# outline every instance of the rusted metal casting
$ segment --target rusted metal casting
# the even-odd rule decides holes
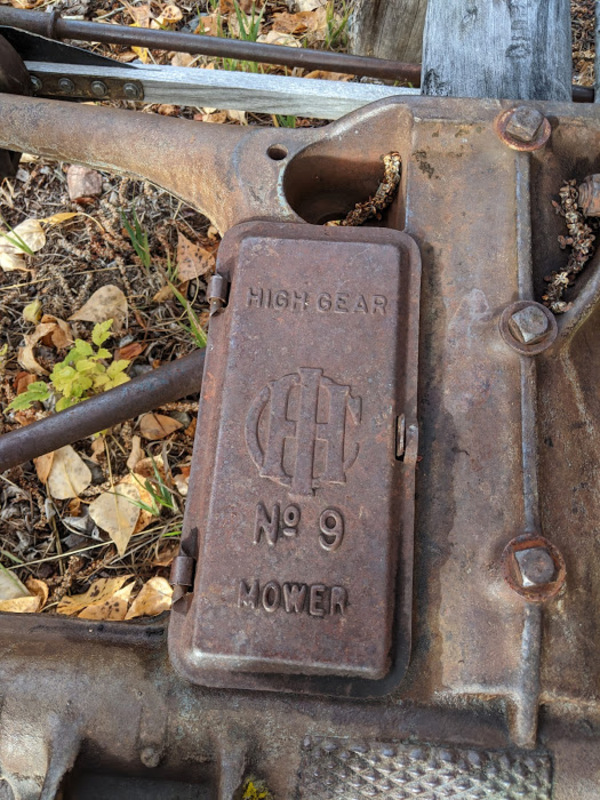
[[[131,797],[144,781],[146,796],[238,797],[245,777],[258,774],[278,798],[397,797],[399,784],[438,800],[449,786],[485,798],[592,800],[598,795],[600,695],[597,620],[600,609],[600,563],[597,552],[600,359],[598,353],[600,282],[597,256],[570,292],[571,307],[556,321],[537,313],[546,275],[560,271],[568,256],[556,244],[564,230],[551,202],[566,179],[585,180],[600,140],[600,116],[595,106],[532,103],[551,127],[545,146],[531,151],[512,149],[497,135],[496,122],[515,102],[414,97],[378,103],[324,128],[303,130],[221,128],[146,114],[1,95],[0,145],[149,178],[206,213],[226,234],[217,268],[231,289],[214,286],[212,322],[183,542],[175,574],[179,598],[170,616],[170,660],[166,649],[167,620],[143,624],[0,616],[0,771],[21,798],[77,797],[110,784]],[[403,177],[395,201],[373,228],[344,232],[321,224],[341,217],[380,185],[383,154],[399,152]],[[419,303],[413,255],[420,251],[423,278]],[[504,345],[499,330],[507,308],[506,333],[526,349]],[[554,583],[556,596],[526,597],[532,594]],[[415,321],[420,306],[418,353]]]
[[[0,437],[0,472],[103,430],[158,407],[165,403],[177,400],[200,391],[204,361],[204,351],[198,351],[134,379],[116,388],[82,402],[65,410]]]

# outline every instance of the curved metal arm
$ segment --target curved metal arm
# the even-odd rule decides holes
[[[311,130],[285,131],[274,129],[215,125],[136,112],[10,95],[0,95],[0,147],[83,164],[148,180],[172,193],[210,218],[221,233],[238,222],[254,218],[300,221],[278,189],[282,164],[279,158],[282,152],[296,153],[312,140],[314,134]],[[281,148],[269,157],[269,150],[274,144]]]

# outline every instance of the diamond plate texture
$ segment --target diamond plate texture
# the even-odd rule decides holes
[[[378,798],[382,800],[451,800],[551,800],[551,762],[549,756],[518,752],[467,750],[419,744],[358,744],[339,739],[305,740],[298,781],[297,800],[314,800]]]

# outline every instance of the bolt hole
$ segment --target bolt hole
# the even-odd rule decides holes
[[[288,149],[284,146],[279,144],[275,144],[270,146],[267,150],[267,155],[273,160],[278,161],[282,160],[286,158],[288,154]]]

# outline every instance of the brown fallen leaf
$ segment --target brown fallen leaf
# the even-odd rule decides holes
[[[36,613],[40,610],[41,606],[40,598],[35,596],[29,595],[8,600],[0,601],[0,612],[21,613]]]
[[[220,14],[216,13],[211,14],[203,14],[200,16],[198,25],[194,32],[194,33],[214,36],[219,36],[220,32],[221,24]]]
[[[25,597],[29,597],[30,595],[27,589],[19,579],[10,571],[0,564],[0,601],[5,601]]]
[[[326,80],[345,81],[351,81],[354,77],[353,75],[335,72],[331,72],[323,70],[314,70],[303,76],[306,78]]]
[[[33,459],[37,475],[40,481],[44,485],[46,485],[54,459],[55,452],[51,452]]]
[[[299,12],[310,12],[315,10],[319,8],[326,7],[328,0],[295,0],[295,6]]]
[[[132,438],[130,455],[128,457],[126,465],[131,471],[135,470],[136,465],[141,461],[144,456],[144,452],[141,446],[141,440],[140,436],[134,435]]]
[[[131,362],[144,351],[144,347],[138,342],[133,342],[129,344],[117,349],[114,354],[114,360],[116,361],[121,359],[125,359]]]
[[[133,602],[124,619],[131,619],[143,616],[156,616],[170,609],[173,591],[167,580],[163,577],[155,576],[146,582]]]
[[[302,11],[298,13],[280,12],[273,15],[272,31],[287,33],[302,34],[308,31],[314,31],[321,27],[324,22],[326,26],[326,8],[320,8],[315,11]]]
[[[49,494],[56,499],[68,499],[77,497],[90,485],[92,478],[92,473],[83,460],[71,446],[68,445],[55,451],[53,460],[47,478],[47,486]]]
[[[197,56],[194,56],[188,53],[175,53],[171,59],[171,65],[177,67],[183,67],[188,68],[192,66],[197,60]]]
[[[34,382],[38,380],[37,376],[31,373],[23,371],[19,371],[15,377],[13,384],[16,394],[19,395],[26,391],[29,385]]]
[[[126,618],[129,601],[132,590],[134,586],[134,581],[118,590],[110,597],[86,607],[78,614],[78,618],[92,620],[122,620]]]
[[[147,413],[142,416],[140,420],[140,432],[143,437],[148,440],[158,440],[166,437],[183,427],[182,423],[167,415],[152,413]]]
[[[161,287],[157,293],[152,298],[153,302],[161,303],[164,302],[168,299],[173,295],[172,284],[166,284],[165,286]]]
[[[92,454],[90,459],[96,463],[99,463],[100,460],[105,454],[106,449],[104,436],[100,435],[92,441],[91,446]]]
[[[44,314],[38,327],[44,326],[44,330],[48,326],[50,326],[43,335],[39,336],[39,340],[43,344],[50,347],[52,346],[59,350],[64,349],[72,345],[74,340],[71,329],[67,322],[52,315]]]
[[[194,115],[194,120],[212,123],[223,124],[227,119],[227,113],[224,111],[216,111],[210,112],[205,110],[204,112]]]
[[[38,219],[27,219],[10,230],[0,231],[0,268],[6,271],[16,270],[29,271],[25,264],[23,253],[29,254],[34,253],[41,249],[46,244],[46,237]]]
[[[150,4],[142,4],[134,6],[127,2],[124,3],[124,4],[134,23],[141,27],[149,27],[150,22],[153,17]]]
[[[39,611],[43,608],[47,602],[49,594],[49,588],[45,581],[33,577],[29,577],[26,582],[26,586],[32,596],[39,599]]]
[[[122,556],[126,550],[131,537],[135,530],[141,511],[139,504],[141,502],[139,489],[133,485],[122,481],[115,486],[113,491],[101,493],[90,505],[88,510],[90,516],[97,526],[108,534],[117,547],[118,554]]]
[[[115,593],[121,589],[125,583],[134,576],[130,574],[113,578],[101,578],[94,581],[85,593],[64,597],[59,603],[57,609],[58,613],[71,616],[76,614],[91,605],[96,605],[105,601],[113,597]]]
[[[156,19],[157,26],[162,28],[162,27],[175,24],[183,18],[183,12],[173,3],[169,3],[163,7],[162,11]]]
[[[272,30],[265,34],[261,34],[258,38],[257,41],[261,43],[295,47],[301,47],[302,45],[299,39],[295,38],[291,33],[276,30]]]
[[[122,328],[127,316],[128,309],[126,296],[118,286],[109,284],[102,287],[93,293],[87,302],[77,312],[70,316],[68,320],[79,320],[97,323],[104,322],[109,319],[113,319],[113,327],[115,331]]]
[[[172,562],[179,552],[180,546],[178,542],[170,542],[161,548],[158,555],[152,561],[152,566],[165,568],[171,566]]]
[[[46,224],[53,225],[58,225],[70,220],[78,216],[87,216],[82,212],[60,212],[55,214],[48,217],[42,218],[39,221]]]
[[[178,278],[182,281],[188,281],[208,273],[214,270],[215,262],[215,257],[213,253],[199,245],[195,245],[180,232],[178,233],[177,254],[177,272]]]

